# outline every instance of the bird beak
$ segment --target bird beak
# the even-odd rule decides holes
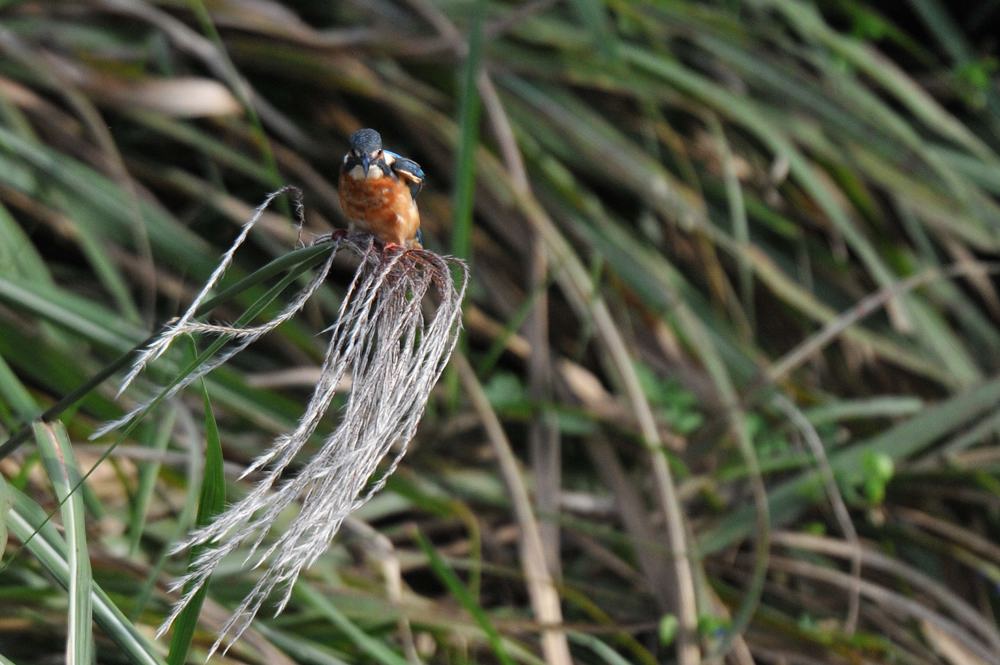
[[[371,161],[370,155],[366,154],[362,154],[360,157],[361,164],[365,175],[367,177]]]

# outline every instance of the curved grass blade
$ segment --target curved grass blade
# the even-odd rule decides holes
[[[133,557],[137,554],[145,526],[147,513],[154,491],[161,464],[158,458],[140,465],[138,485],[132,503],[131,517],[129,521],[129,552]],[[148,444],[150,450],[160,453],[166,451],[173,431],[177,413],[176,408],[170,408],[166,414],[160,420]]]
[[[66,561],[68,572],[69,603],[66,654],[66,665],[90,665],[94,659],[94,649],[92,628],[93,618],[92,596],[91,591],[93,583],[86,538],[84,506],[80,471],[64,426],[58,421],[54,423],[36,423],[33,428],[36,442],[45,468],[60,505],[67,547]]]
[[[477,603],[469,591],[432,545],[420,532],[416,531],[415,536],[418,543],[425,554],[432,569],[456,599],[470,614],[483,631],[498,661],[504,665],[514,665],[513,661],[507,652],[502,639],[500,635],[481,606]]]
[[[631,665],[630,661],[621,656],[610,646],[596,636],[585,633],[577,632],[569,632],[568,635],[570,641],[588,648],[603,662],[609,665]]]
[[[12,487],[7,488],[14,504],[9,514],[8,526],[11,534],[20,540],[46,571],[64,588],[70,588],[70,572],[66,542],[61,537],[54,525],[48,522],[48,514],[27,495]],[[154,648],[108,597],[98,584],[92,583],[90,587],[94,618],[105,634],[117,644],[124,656],[137,665],[164,665]]]
[[[294,594],[310,607],[321,614],[335,625],[368,656],[375,662],[387,665],[411,665],[407,660],[378,640],[373,638],[355,624],[330,601],[305,583],[300,583],[295,587]]]
[[[221,443],[217,424],[214,416],[208,391],[202,380],[202,391],[205,413],[205,433],[206,439],[205,462],[196,523],[198,527],[206,525],[225,508],[225,483]],[[198,617],[204,600],[207,594],[207,585],[203,585],[193,598],[176,619],[167,660],[169,665],[182,665],[185,661],[198,621]],[[188,567],[206,546],[192,548],[189,558]],[[189,589],[185,588],[183,594]]]
[[[30,418],[38,409],[36,402],[17,376],[11,369],[2,356],[0,356],[0,400],[6,409],[10,408],[19,417],[23,419]]]
[[[7,484],[6,480],[2,474],[0,474],[0,559],[6,548],[8,537],[8,515],[12,506],[12,499],[7,488]]]

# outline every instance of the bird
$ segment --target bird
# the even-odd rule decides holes
[[[388,249],[397,246],[407,249],[420,249],[423,245],[419,211],[416,204],[416,198],[423,186],[425,175],[419,163],[383,148],[381,136],[375,129],[365,128],[354,131],[349,140],[350,146],[342,161],[339,178],[339,196],[342,209],[352,227],[369,232]]]

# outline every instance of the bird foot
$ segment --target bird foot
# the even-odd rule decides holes
[[[311,244],[315,245],[328,242],[339,242],[348,236],[349,231],[345,229],[336,229],[329,233],[323,234],[315,237]]]

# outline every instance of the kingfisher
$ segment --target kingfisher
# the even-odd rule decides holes
[[[416,162],[383,148],[381,136],[375,129],[363,128],[353,133],[350,138],[350,148],[342,162],[339,179],[339,195],[341,206],[351,225],[373,234],[387,249],[397,245],[405,249],[422,249],[422,236],[416,198],[424,183],[424,172]]]

